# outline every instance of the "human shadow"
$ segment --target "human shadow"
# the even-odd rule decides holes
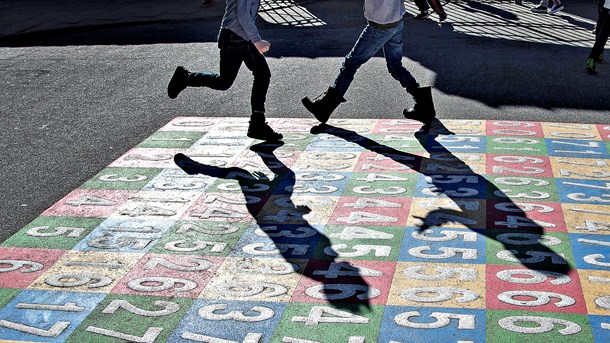
[[[446,197],[452,201],[453,205],[432,208],[424,217],[414,217],[420,221],[415,231],[408,232],[415,238],[429,236],[433,240],[442,241],[450,236],[443,226],[450,227],[454,224],[461,225],[500,244],[504,248],[495,255],[498,259],[514,263],[519,263],[528,268],[550,276],[559,277],[568,273],[572,268],[564,257],[549,247],[562,243],[557,237],[544,235],[545,229],[535,219],[530,219],[525,210],[531,211],[541,207],[543,211],[548,209],[542,205],[516,203],[502,190],[483,176],[478,174],[468,165],[441,144],[429,144],[437,136],[429,134],[431,126],[435,127],[435,132],[449,135],[453,134],[436,118],[431,125],[424,127],[414,135],[431,157],[426,157],[401,151],[385,145],[355,132],[330,125],[322,124],[312,128],[311,132],[315,134],[325,133],[354,143],[369,151],[374,152],[425,175],[432,186],[427,188],[427,196]],[[497,208],[492,210],[490,205],[481,209],[476,200],[484,200],[490,197],[495,197],[503,210],[509,213],[505,216],[506,222],[499,221],[502,227],[492,224],[489,228],[490,220],[482,225],[474,215],[484,212],[486,218],[492,217]],[[432,165],[447,169],[450,173],[437,172],[428,167]],[[473,259],[472,255],[468,256],[464,249],[462,259]],[[437,256],[449,255],[447,250]]]
[[[282,162],[273,152],[284,143],[259,143],[250,147],[262,160],[266,167],[275,174],[275,178],[271,179],[261,172],[253,172],[237,167],[220,167],[199,163],[183,154],[174,155],[174,162],[189,175],[200,174],[225,179],[237,180],[245,198],[248,211],[256,221],[259,229],[255,231],[257,235],[265,235],[273,241],[277,252],[292,266],[294,271],[320,283],[322,286],[313,286],[314,294],[322,295],[334,308],[349,311],[356,314],[371,310],[369,299],[378,296],[379,291],[370,287],[362,277],[359,267],[338,259],[339,255],[333,248],[330,239],[308,223],[304,216],[311,212],[311,207],[293,204],[291,198],[296,181],[296,174]],[[295,262],[311,256],[316,249],[325,252],[327,258],[311,267],[309,265],[303,269]],[[282,209],[277,216],[270,216],[269,213],[278,213],[278,207],[270,196],[280,194],[290,199],[286,202],[282,202]],[[261,207],[257,202],[248,200],[260,197],[263,188],[270,197]],[[288,221],[295,224],[284,224],[275,222]]]

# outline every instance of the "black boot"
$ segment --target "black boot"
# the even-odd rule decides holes
[[[246,135],[250,138],[274,142],[279,141],[283,139],[283,135],[275,131],[270,127],[266,121],[257,120],[252,118],[249,123],[249,127]]]
[[[189,72],[183,66],[178,66],[175,71],[168,85],[168,90],[167,88],[168,96],[172,99],[177,97],[179,93],[187,87],[187,82],[186,80]]]
[[[436,114],[434,107],[431,90],[431,87],[420,87],[411,92],[411,94],[415,101],[414,107],[410,109],[406,109],[402,112],[405,118],[419,121],[426,125],[430,125]]]
[[[303,98],[302,101],[303,105],[307,108],[307,110],[313,114],[315,118],[323,124],[327,122],[329,118],[333,111],[337,108],[339,104],[346,101],[340,93],[334,88],[330,87],[329,89],[314,99],[313,101],[307,97]]]

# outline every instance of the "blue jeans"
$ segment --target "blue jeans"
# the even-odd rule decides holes
[[[212,89],[225,91],[230,88],[235,80],[242,63],[242,61],[252,73],[254,77],[250,101],[253,112],[265,112],[265,104],[267,92],[269,87],[271,74],[265,58],[256,48],[252,42],[245,40],[238,35],[227,29],[222,29],[219,35],[218,45],[220,49],[220,73],[206,72],[198,72],[190,73],[187,77],[187,85],[193,87],[208,87]]]
[[[352,49],[346,57],[335,80],[333,87],[343,96],[347,91],[351,83],[358,68],[376,54],[382,48],[386,62],[387,68],[392,77],[400,82],[401,86],[410,92],[420,87],[418,83],[402,64],[403,50],[403,42],[402,37],[404,25],[402,21],[395,27],[387,29],[383,29],[368,25],[363,31]]]

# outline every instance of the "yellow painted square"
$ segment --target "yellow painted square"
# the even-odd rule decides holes
[[[315,175],[310,175],[308,179],[302,181],[325,181],[325,175],[329,173],[331,174],[335,172],[352,172],[355,168],[361,153],[359,152],[325,152],[312,151],[302,153],[291,169],[298,171],[309,171],[316,172]],[[329,137],[340,141],[344,141],[342,139],[335,137]]]
[[[486,136],[486,120],[470,120],[452,119],[447,120],[443,120],[442,123],[449,131],[457,135],[465,135]],[[436,134],[443,134],[443,132],[433,125],[434,132],[439,132]]]
[[[58,291],[86,292],[109,293],[118,282],[133,266],[144,254],[142,253],[127,253],[83,251],[74,251],[69,251],[48,270],[32,283],[28,288]],[[74,286],[65,286],[69,283],[74,283]],[[100,286],[95,285],[101,282]]]
[[[463,308],[481,309],[485,308],[485,265],[473,264],[418,263],[410,262],[398,262],[387,301],[387,305]]]
[[[261,210],[257,216],[257,221],[261,224],[326,224],[331,216],[339,199],[339,196],[325,196],[321,197],[292,195],[294,196],[280,195],[275,195],[270,197],[266,204]]]
[[[194,192],[172,191],[166,191],[162,192],[156,191],[140,191],[119,208],[116,212],[111,215],[112,218],[131,219],[172,220],[177,220],[181,218],[188,209],[200,195]]]
[[[583,293],[589,314],[597,315],[610,316],[610,271],[592,270],[578,270]]]
[[[542,122],[542,128],[544,133],[544,137],[548,139],[575,140],[602,140],[595,125],[591,124],[565,123],[558,123]]]
[[[285,259],[267,258],[257,259],[249,258],[227,257],[214,276],[199,296],[199,298],[236,300],[243,301],[258,301],[289,302],[296,287],[302,275],[298,273],[303,271],[307,262],[306,260],[292,260],[288,263]],[[289,264],[293,264],[292,271]]]
[[[588,179],[605,181],[610,180],[610,169],[608,160],[583,158],[557,157],[550,157],[551,164],[554,177],[559,178]],[[610,187],[608,187],[609,191],[610,193]]]
[[[589,204],[582,204],[562,203],[562,209],[568,232],[574,233],[591,234],[602,234],[606,235],[610,234],[610,206],[606,206]]]
[[[414,226],[421,227],[424,223],[423,219],[425,218],[428,225],[439,227],[464,228],[486,228],[486,204],[485,200],[475,199],[461,199],[456,201],[446,198],[431,198],[413,198],[407,222],[407,226]]]

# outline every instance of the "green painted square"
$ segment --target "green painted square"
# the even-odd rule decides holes
[[[575,263],[570,244],[568,233],[548,232],[544,232],[542,240],[543,244],[536,243],[537,238],[535,234],[527,230],[486,230],[485,235],[487,235],[486,246],[487,254],[487,264],[502,265],[520,266],[524,265],[531,269],[539,270],[562,271],[566,268],[575,268]],[[513,250],[517,253],[509,255],[505,250]],[[530,240],[533,244],[524,244]],[[518,260],[514,261],[515,256]],[[567,262],[567,265],[561,262]]]
[[[110,167],[103,170],[91,179],[82,185],[81,188],[88,189],[121,190],[138,190],[144,187],[148,183],[157,175],[162,171],[162,169],[152,168],[122,168]]]
[[[157,131],[137,146],[139,148],[188,148],[204,136],[205,132],[193,132],[171,131]]]
[[[554,179],[541,177],[511,176],[498,176],[486,175],[487,180],[497,188],[487,186],[487,199],[494,200],[506,200],[510,199],[515,202],[560,202],[559,194]]]
[[[12,301],[14,297],[22,291],[21,289],[17,289],[5,288],[7,289],[0,288],[0,309],[1,309],[5,306],[11,301]]]
[[[289,303],[270,341],[276,343],[284,342],[284,337],[288,337],[317,342],[348,342],[350,337],[365,337],[365,342],[376,342],[383,313],[383,306],[358,307],[354,308],[336,308],[328,304],[300,303]]]
[[[343,193],[343,196],[378,197],[412,197],[415,189],[416,182],[420,174],[418,173],[374,173],[356,172],[351,174],[350,179]]]
[[[285,137],[281,140],[285,143],[276,149],[276,151],[304,151],[306,147],[310,144],[315,136],[310,134],[305,133],[285,132],[279,132]],[[262,142],[254,140],[251,145],[259,144]]]
[[[541,342],[566,343],[593,342],[593,339],[589,322],[588,317],[585,315],[554,313],[494,310],[487,310],[487,341],[499,343],[528,342]],[[531,317],[529,320],[517,321],[518,317]]]
[[[86,342],[96,343],[123,342],[127,340],[114,337],[86,331],[89,326],[110,330],[120,334],[142,337],[150,327],[159,327],[163,328],[154,342],[165,342],[173,330],[194,302],[194,299],[174,297],[170,298],[139,296],[109,294],[95,309],[76,329],[65,342],[81,343]],[[158,300],[164,302],[155,304]],[[116,302],[109,306],[114,301]]]
[[[520,137],[505,137],[489,136],[487,139],[486,153],[491,154],[498,154],[502,155],[509,154],[529,155],[548,156],[548,150],[545,144],[544,139],[540,138]]]
[[[364,135],[368,138],[380,144],[376,146],[367,147],[368,150],[375,151],[383,150],[385,148],[390,148],[399,150],[402,153],[421,153],[426,151],[417,138],[416,138],[411,135],[399,134],[391,135],[393,134],[383,135],[374,134],[370,135]],[[393,153],[390,149],[387,153]]]
[[[0,246],[30,248],[39,248],[68,250],[72,248],[85,237],[103,221],[103,219],[76,217],[48,217],[42,216],[37,218],[11,237],[2,243]]]
[[[194,221],[179,221],[155,244],[151,251],[153,253],[193,255],[218,256],[224,257],[234,250],[236,244],[250,224],[248,223],[230,223],[216,222]],[[211,252],[210,248],[200,249],[196,249],[197,246],[203,244],[197,242],[213,242],[226,243],[226,247],[220,252]],[[178,241],[182,242],[178,246],[185,248],[178,251],[173,250],[165,247],[170,243],[174,243]],[[185,251],[192,247],[193,251]]]
[[[321,240],[317,245],[314,251],[314,259],[333,259],[334,257],[327,254],[323,251],[330,246],[343,245],[334,249],[336,252],[349,254],[349,256],[339,256],[338,259],[355,260],[382,261],[396,261],[398,257],[399,252],[405,230],[404,227],[380,226],[347,226],[338,225],[334,226],[326,226],[322,232],[329,240]],[[388,256],[375,256],[377,251],[384,255],[388,248],[390,249]],[[382,246],[383,248],[370,249],[365,246]],[[357,244],[361,247],[354,248]]]

